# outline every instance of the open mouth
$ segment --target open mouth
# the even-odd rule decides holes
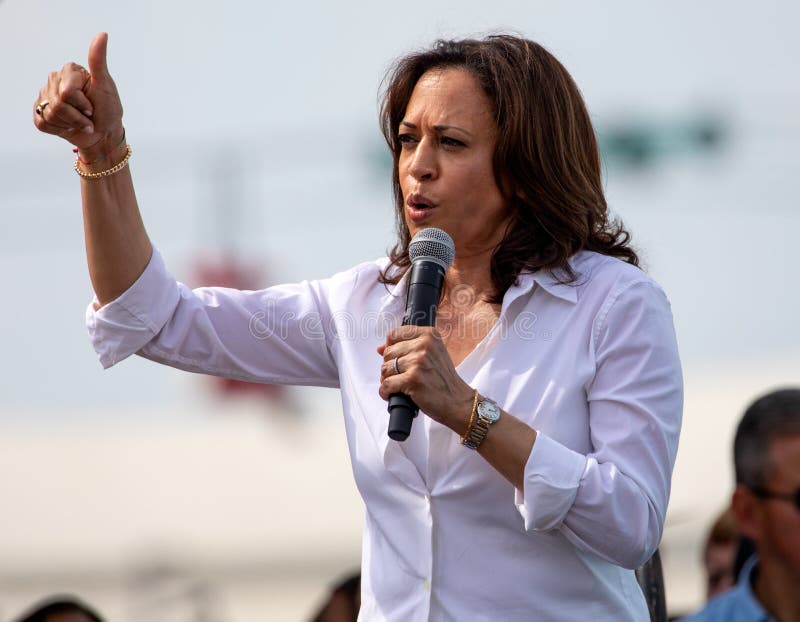
[[[407,218],[412,222],[420,224],[428,220],[431,214],[437,206],[430,198],[420,193],[415,192],[407,196],[406,203],[407,211],[406,209]]]
[[[434,207],[433,202],[427,197],[419,193],[414,193],[407,197],[406,204],[410,209],[423,211],[428,210]]]
[[[420,224],[428,220],[428,219],[433,212],[434,214],[435,206],[427,202],[421,201],[407,201],[407,216],[411,222]]]

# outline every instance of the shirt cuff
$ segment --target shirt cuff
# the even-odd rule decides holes
[[[152,257],[144,271],[128,290],[106,305],[96,309],[98,301],[96,295],[86,310],[86,323],[91,343],[97,353],[102,367],[108,368],[138,351],[157,335],[172,315],[180,297],[179,288],[174,278],[167,271],[163,259],[156,249],[153,249]]]
[[[515,502],[524,520],[526,530],[545,531],[559,528],[574,501],[587,463],[586,457],[564,446],[538,431],[535,443],[525,467],[524,476],[524,491],[515,490]]]

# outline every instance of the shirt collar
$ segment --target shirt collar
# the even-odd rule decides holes
[[[384,284],[386,291],[382,296],[380,305],[379,312],[387,321],[389,325],[399,324],[404,314],[406,292],[408,281],[410,277],[410,270],[407,270],[396,284]]]
[[[585,280],[579,266],[583,265],[584,252],[579,252],[569,258],[568,263],[575,276],[575,280],[569,282],[569,276],[564,269],[540,269],[534,272],[524,271],[518,276],[517,282],[508,289],[503,299],[503,310],[509,307],[511,303],[519,297],[530,292],[536,284],[549,294],[560,299],[574,304],[578,302],[577,286]]]
[[[511,285],[504,296],[503,307],[507,307],[516,298],[529,292],[535,284],[539,286],[551,295],[571,303],[577,303],[577,293],[576,286],[581,280],[581,274],[577,267],[581,252],[569,258],[568,262],[576,276],[576,281],[568,283],[568,275],[562,270],[541,269],[534,272],[522,271],[519,276],[516,283]],[[394,300],[404,298],[410,273],[408,269],[397,283],[386,285],[388,294],[384,302],[384,308]]]
[[[757,570],[757,556],[753,554],[743,566],[738,578],[737,584],[733,589],[738,592],[739,612],[742,620],[751,620],[754,622],[774,622],[773,618],[769,615],[757,599],[753,590],[753,585],[754,575]]]
[[[385,286],[388,292],[389,296],[396,298],[400,298],[404,297],[410,275],[410,266],[396,284],[386,284]]]
[[[568,275],[562,270],[553,271],[548,269],[541,269],[535,272],[524,272],[519,275],[517,285],[510,288],[508,294],[518,289],[518,295],[525,293],[533,287],[533,284],[537,284],[551,295],[571,303],[576,303],[577,299],[576,282],[567,283]],[[571,260],[569,265],[573,266]],[[576,273],[576,277],[581,276]]]

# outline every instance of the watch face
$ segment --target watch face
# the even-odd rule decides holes
[[[484,419],[491,423],[493,423],[499,419],[500,415],[500,410],[497,404],[493,401],[489,399],[483,399],[478,405],[477,410],[479,415]]]

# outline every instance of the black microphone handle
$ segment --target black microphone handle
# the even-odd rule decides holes
[[[388,436],[393,440],[398,441],[405,441],[408,437],[410,433],[413,420],[418,414],[419,408],[408,395],[401,393],[395,393],[390,395],[388,408],[389,414]]]
[[[407,294],[406,311],[402,325],[435,326],[436,312],[439,302],[444,281],[445,272],[441,265],[435,262],[421,259],[412,264]],[[391,439],[397,441],[403,441],[410,435],[413,419],[417,416],[419,408],[410,397],[403,393],[395,393],[390,396],[388,410],[390,414],[388,430],[388,434]]]

